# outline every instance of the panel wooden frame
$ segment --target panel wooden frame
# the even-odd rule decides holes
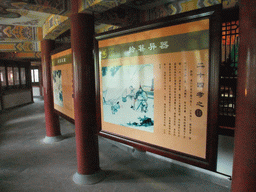
[[[177,15],[172,16],[157,20],[154,22],[148,22],[142,25],[131,28],[124,28],[100,34],[99,33],[96,37],[95,47],[99,47],[97,45],[98,41],[110,38],[144,31],[158,28],[168,26],[194,21],[206,18],[210,18],[210,47],[209,51],[210,55],[209,62],[209,87],[207,133],[207,140],[206,159],[199,158],[197,157],[161,147],[137,140],[113,133],[101,130],[101,111],[100,88],[100,82],[98,49],[96,49],[95,67],[96,71],[95,78],[96,76],[96,88],[97,110],[97,123],[99,134],[100,135],[107,138],[126,144],[143,151],[147,151],[167,157],[186,163],[210,170],[216,171],[217,147],[218,135],[217,131],[218,125],[218,102],[219,70],[221,39],[221,5],[210,7]]]
[[[54,113],[55,113],[66,120],[73,124],[75,124],[75,120],[74,119],[70,117],[55,109],[54,108]]]

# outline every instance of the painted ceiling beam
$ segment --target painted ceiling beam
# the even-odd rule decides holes
[[[0,25],[0,42],[13,42],[32,41],[41,41],[43,37],[42,34],[42,28],[40,27],[25,26],[17,25]]]
[[[41,42],[39,41],[24,41],[22,42],[0,42],[0,52],[40,52],[41,50]]]
[[[70,28],[70,22],[69,18],[61,15],[70,15],[70,0],[58,1],[35,1],[19,0],[2,0],[0,3],[0,18],[4,19],[9,19],[13,18],[11,25],[9,21],[5,23],[0,21],[0,52],[7,52],[6,55],[14,55],[18,57],[23,57],[22,53],[29,55],[33,58],[38,58],[38,54],[40,51],[40,40],[45,39],[55,39]],[[96,33],[99,33],[133,24],[137,22],[142,22],[188,11],[221,3],[221,0],[161,0],[106,0],[80,0],[79,5],[79,12],[91,13],[95,15],[95,29]],[[222,0],[223,8],[230,8],[238,5],[238,0]],[[42,25],[42,21],[44,24],[41,30],[38,26]],[[34,51],[34,57],[32,53],[28,51]],[[38,19],[36,16],[38,12]],[[26,19],[20,19],[26,17]],[[40,22],[39,20],[43,18]]]
[[[43,26],[43,39],[50,39],[54,40],[55,39],[60,35],[66,31],[71,28],[70,18],[66,16],[55,15],[51,15],[45,22]]]
[[[221,3],[221,0],[161,0],[163,1],[155,0],[142,0],[138,1],[130,0],[79,0],[79,12],[83,13],[84,12],[94,14],[95,18],[95,29],[96,33],[103,32],[110,29],[114,29],[130,25],[133,25],[139,22],[142,22],[180,13],[214,5]],[[54,39],[67,30],[70,29],[70,20],[63,22],[58,18],[52,18],[51,21],[48,18],[43,27],[44,28],[43,33],[45,39]],[[222,5],[226,7],[232,5],[232,6],[236,5],[238,0],[224,0]],[[60,23],[57,25],[53,23]]]
[[[41,56],[41,52],[27,52],[29,53],[21,52],[20,53],[14,52],[3,52],[5,53],[0,53],[0,57],[1,59],[12,60],[27,60],[25,59],[30,60],[40,60]]]
[[[70,25],[70,21],[68,18],[64,19],[60,16],[56,15],[51,15],[45,22],[43,26],[43,38],[46,39],[50,39],[54,40],[55,39],[64,32],[70,29],[71,23]],[[109,1],[103,0],[79,0],[79,12],[85,12],[96,13],[94,12],[100,13],[129,2],[134,1],[132,0],[107,0]],[[99,15],[97,16],[101,18],[101,19],[96,20],[97,29],[100,31],[104,31],[108,28],[109,29],[118,28],[115,24],[110,26],[109,25],[109,19],[115,19],[113,17],[109,17],[108,21],[105,20],[107,19],[101,20],[106,17]],[[121,18],[116,15],[118,14],[112,14],[115,18],[116,21],[118,18],[118,22],[115,23],[124,23],[124,21],[128,20],[127,17],[123,19],[119,19]],[[99,29],[101,27],[99,27],[101,23],[106,24],[109,26],[107,27],[106,26],[106,25],[103,26],[103,29]]]
[[[78,5],[79,4],[78,12],[89,12],[87,11],[94,13],[101,13],[106,11],[128,3],[133,1],[135,0],[77,0],[79,1]]]

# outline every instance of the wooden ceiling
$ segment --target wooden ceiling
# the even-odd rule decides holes
[[[0,0],[0,57],[3,59],[27,59],[40,61],[40,41],[43,39],[56,39],[60,42],[70,42],[69,33],[67,32],[70,28],[70,24],[69,17],[71,8],[70,4],[70,0]],[[221,3],[221,0],[138,0],[79,0],[79,12],[93,13],[95,16],[95,29],[96,33],[100,33],[106,31],[141,22],[155,19],[166,16],[180,13],[191,10],[205,7]],[[237,5],[237,0],[223,0],[223,7],[233,7]]]

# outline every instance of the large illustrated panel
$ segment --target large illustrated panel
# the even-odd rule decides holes
[[[100,90],[101,94],[102,130],[111,133],[144,142],[175,151],[194,156],[199,158],[206,159],[207,143],[208,93],[209,87],[209,19],[201,20],[132,34],[103,40],[99,40]]]

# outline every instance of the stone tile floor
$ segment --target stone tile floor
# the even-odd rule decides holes
[[[61,131],[65,139],[57,143],[51,145],[42,143],[42,140],[45,136],[45,125],[43,100],[35,98],[35,103],[18,108],[6,111],[0,115],[0,192],[10,192],[14,191],[23,192],[52,192],[56,191],[69,192],[77,191],[96,192],[116,192],[120,191],[129,192],[152,192],[157,191],[180,192],[226,192],[231,190],[229,188],[214,183],[201,177],[197,177],[181,165],[162,160],[152,156],[146,156],[139,158],[128,150],[124,150],[105,138],[99,137],[100,159],[100,167],[106,174],[106,178],[101,182],[93,185],[83,186],[75,184],[72,179],[73,174],[77,171],[76,162],[76,151],[74,125],[64,119],[60,118]]]

